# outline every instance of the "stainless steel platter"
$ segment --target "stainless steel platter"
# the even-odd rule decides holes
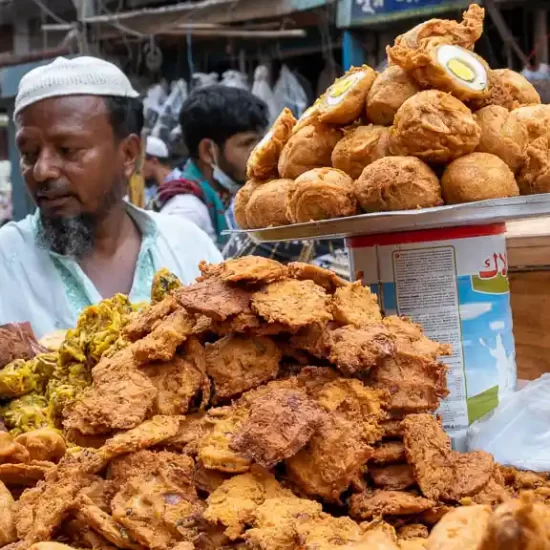
[[[314,239],[329,239],[378,234],[473,225],[483,225],[546,215],[550,214],[550,194],[528,196],[484,201],[472,203],[406,211],[363,214],[350,217],[254,230],[226,232],[231,233],[248,234],[255,240],[261,242],[272,242]]]

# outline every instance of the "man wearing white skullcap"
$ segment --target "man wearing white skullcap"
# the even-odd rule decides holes
[[[143,166],[143,174],[146,186],[145,193],[146,205],[153,199],[157,192],[158,187],[162,185],[173,169],[170,164],[170,156],[168,147],[162,139],[154,136],[148,136],[145,149],[145,158]]]
[[[140,135],[143,124],[142,104],[128,79],[115,65],[94,57],[78,57],[73,59],[58,58],[50,64],[33,70],[21,79],[15,105],[16,142],[20,152],[20,168],[27,187],[37,206],[36,212],[21,222],[8,224],[0,230],[0,323],[30,321],[38,337],[50,332],[73,327],[82,308],[119,293],[129,294],[131,300],[137,302],[148,299],[154,273],[164,266],[188,284],[198,275],[198,263],[202,260],[217,262],[222,258],[209,238],[193,224],[182,219],[145,212],[126,203],[123,198],[140,154]]]

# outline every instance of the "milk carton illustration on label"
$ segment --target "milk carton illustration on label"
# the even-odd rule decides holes
[[[348,241],[353,273],[361,272],[364,281],[378,294],[381,306],[386,315],[396,314],[406,316],[423,325],[429,338],[453,345],[453,355],[442,359],[449,367],[447,378],[450,394],[443,402],[438,412],[442,415],[444,425],[459,449],[469,425],[495,408],[500,401],[514,390],[516,382],[515,350],[513,339],[504,226],[500,224],[485,227],[457,228],[354,238]]]

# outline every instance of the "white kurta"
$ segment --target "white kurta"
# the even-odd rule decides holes
[[[50,332],[75,326],[79,313],[83,308],[101,301],[99,292],[74,259],[61,256],[38,246],[35,236],[38,226],[38,215],[34,214],[17,223],[9,223],[0,230],[0,325],[11,322],[30,322],[38,338]],[[189,284],[199,275],[198,264],[203,260],[214,264],[223,260],[220,253],[210,238],[194,224],[178,216],[169,216],[147,212],[128,205],[128,211],[143,235],[130,296],[133,302],[148,301],[154,272],[164,267],[177,275],[184,284]]]

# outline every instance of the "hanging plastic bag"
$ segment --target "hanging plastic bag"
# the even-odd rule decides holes
[[[229,70],[223,73],[222,80],[221,84],[228,87],[234,87],[248,90],[249,88],[247,81],[247,76],[241,72],[232,70]]]
[[[153,128],[162,112],[162,107],[168,97],[167,90],[167,83],[161,82],[149,88],[146,96],[143,102],[144,110],[145,126],[148,128]]]
[[[171,92],[161,107],[159,115],[152,130],[151,134],[164,140],[167,144],[170,139],[170,132],[178,125],[179,119],[179,114],[182,106],[187,96],[187,82],[183,79],[172,82]]]
[[[252,89],[252,94],[261,99],[267,104],[269,111],[270,119],[270,123],[272,123],[278,115],[276,100],[270,85],[269,84],[269,70],[265,65],[261,65],[256,68],[254,76],[254,81]]]
[[[218,84],[219,79],[218,74],[214,72],[209,74],[197,72],[198,73],[193,73],[192,78],[192,87],[193,89],[197,88],[201,88],[213,85]]]
[[[281,112],[286,106],[291,110],[296,118],[300,117],[308,106],[307,95],[296,77],[286,65],[283,65],[278,79],[274,89],[274,94],[277,106],[277,112]]]
[[[550,401],[548,397],[550,390],[550,374],[544,374],[538,379],[529,383],[522,389],[510,395],[505,399],[489,414],[470,426],[468,433],[468,450],[483,450],[492,454],[497,462],[524,470],[530,470],[540,472],[550,471]]]

